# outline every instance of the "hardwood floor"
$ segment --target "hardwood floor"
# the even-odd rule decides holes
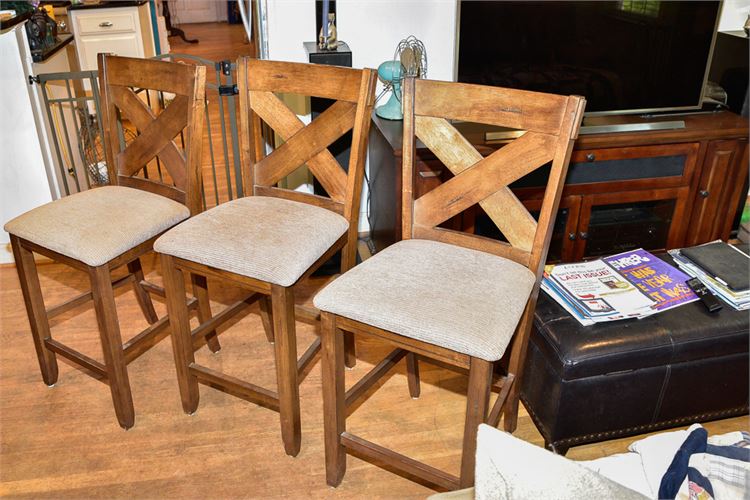
[[[41,379],[14,266],[1,266],[0,275],[0,496],[21,498],[369,498],[425,498],[432,490],[349,456],[347,474],[338,489],[326,487],[323,448],[323,421],[320,364],[316,360],[300,387],[302,414],[302,450],[295,459],[284,454],[277,413],[202,386],[200,407],[192,417],[182,412],[169,340],[165,340],[128,366],[136,414],[136,426],[125,432],[117,424],[107,386],[92,379],[60,358],[60,377],[55,387],[47,388]],[[459,471],[467,378],[425,363],[421,364],[422,392],[418,401],[409,397],[404,360],[395,371],[376,386],[381,387],[348,418],[349,428],[357,434],[455,474]],[[212,356],[205,347],[196,354],[200,363],[274,389],[273,347],[267,343],[256,305],[221,331],[222,350]],[[200,44],[187,46],[175,38],[169,39],[174,52],[188,52],[219,61],[251,52],[239,24],[182,25],[190,38],[200,38]],[[89,303],[53,319],[52,335],[98,360],[102,359],[93,309]],[[89,288],[85,274],[49,262],[38,267],[48,307]],[[119,288],[115,294],[124,339],[146,327],[132,289]],[[358,343],[359,364],[346,376],[348,387],[390,351],[390,347],[373,342]],[[634,437],[573,448],[567,456],[577,459],[589,459],[624,451]],[[209,279],[214,312],[240,297],[241,291],[219,287]],[[515,436],[541,446],[543,440],[523,408]],[[711,434],[748,427],[747,416],[706,424]],[[298,322],[299,352],[315,338],[315,328]],[[298,301],[306,302],[327,280],[316,279],[303,285]],[[143,260],[148,279],[161,283],[153,256]],[[158,314],[165,314],[164,302],[156,303]]]
[[[191,54],[215,61],[226,60],[235,61],[240,55],[255,55],[254,44],[246,42],[246,35],[242,24],[214,23],[181,24],[179,27],[184,30],[188,38],[198,38],[199,44],[193,44],[185,43],[177,37],[169,37],[171,53]]]
[[[368,498],[379,497],[424,498],[431,490],[350,456],[343,484],[334,490],[325,485],[320,364],[316,360],[300,387],[302,411],[302,450],[295,459],[284,454],[277,413],[201,386],[201,405],[192,417],[182,412],[169,342],[165,340],[129,366],[137,424],[126,433],[117,424],[107,386],[83,374],[60,357],[60,378],[55,387],[47,388],[41,381],[15,269],[8,265],[0,268],[0,495],[5,497],[48,498],[221,498],[256,497]],[[463,376],[422,363],[422,396],[416,401],[409,397],[404,360],[348,420],[349,429],[364,437],[456,474],[459,467],[467,380]],[[200,363],[274,389],[273,348],[266,340],[256,307],[230,324],[221,336],[222,350],[212,356],[205,347],[197,354]],[[98,360],[102,359],[93,311],[89,303],[56,318],[52,322],[53,336]],[[56,264],[38,266],[48,306],[88,288],[84,274]],[[132,291],[123,286],[116,297],[124,339],[146,326]],[[358,345],[359,363],[347,375],[348,387],[388,353],[390,347],[369,341]],[[623,451],[635,437],[573,448],[568,457],[587,460]],[[240,296],[239,291],[209,282],[215,312]],[[522,408],[516,436],[541,446],[543,440]],[[747,416],[706,424],[711,434],[748,427]],[[314,327],[298,322],[299,352],[314,339]],[[327,280],[319,278],[302,285],[299,301],[307,301]],[[143,262],[149,279],[161,282],[152,255]],[[164,314],[164,303],[157,303],[157,313]]]

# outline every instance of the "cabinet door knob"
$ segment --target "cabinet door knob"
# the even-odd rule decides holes
[[[593,153],[588,153],[586,156],[586,160],[590,162],[592,162],[596,160],[596,155]]]
[[[581,239],[585,240],[587,239],[589,235],[588,232],[581,232],[580,231],[579,236]]]
[[[112,27],[113,25],[114,24],[110,21],[104,21],[100,23],[99,22],[99,27]]]
[[[699,193],[701,197],[706,198],[710,195],[709,191],[705,190],[700,190]]]
[[[572,241],[574,241],[576,238],[576,234],[574,232],[570,232],[568,235],[568,239]]]

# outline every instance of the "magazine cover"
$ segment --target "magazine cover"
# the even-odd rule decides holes
[[[601,259],[609,265],[656,303],[655,307],[659,311],[667,310],[680,305],[698,300],[697,296],[685,283],[691,277],[643,249],[638,249],[603,258]]]
[[[546,266],[545,274],[551,281],[552,288],[556,288],[570,299],[587,316],[595,321],[599,319],[604,321],[629,317],[640,317],[656,312],[652,307],[656,302],[635,287],[608,265],[601,260],[594,261]]]

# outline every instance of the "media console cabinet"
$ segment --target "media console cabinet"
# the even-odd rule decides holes
[[[549,253],[549,261],[574,261],[640,247],[654,251],[692,245],[730,236],[737,210],[748,191],[748,119],[723,110],[719,112],[644,118],[633,116],[594,117],[586,120],[587,125],[684,120],[685,128],[677,129],[580,135],[575,144]],[[374,125],[371,129],[369,156],[370,180],[370,221],[375,249],[379,250],[401,239],[401,204],[402,122],[385,120],[373,115]],[[430,151],[418,144],[415,195],[420,196],[453,176]],[[539,209],[547,172],[540,169],[510,185],[514,192],[532,213]],[[453,227],[501,238],[479,207],[450,222]],[[486,141],[486,133],[494,129],[476,124],[461,123],[456,126],[484,155],[502,146],[502,141]]]

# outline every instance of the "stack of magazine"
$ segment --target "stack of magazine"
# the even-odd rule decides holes
[[[669,251],[675,262],[681,269],[691,276],[698,278],[709,289],[736,310],[745,310],[750,309],[750,276],[748,272],[750,265],[750,256],[733,246],[721,241],[716,241],[694,247]]]
[[[694,301],[699,299],[685,283],[689,276],[643,249],[639,249],[599,259],[593,261],[546,266],[541,288],[582,324],[586,325],[630,318],[641,318]]]

